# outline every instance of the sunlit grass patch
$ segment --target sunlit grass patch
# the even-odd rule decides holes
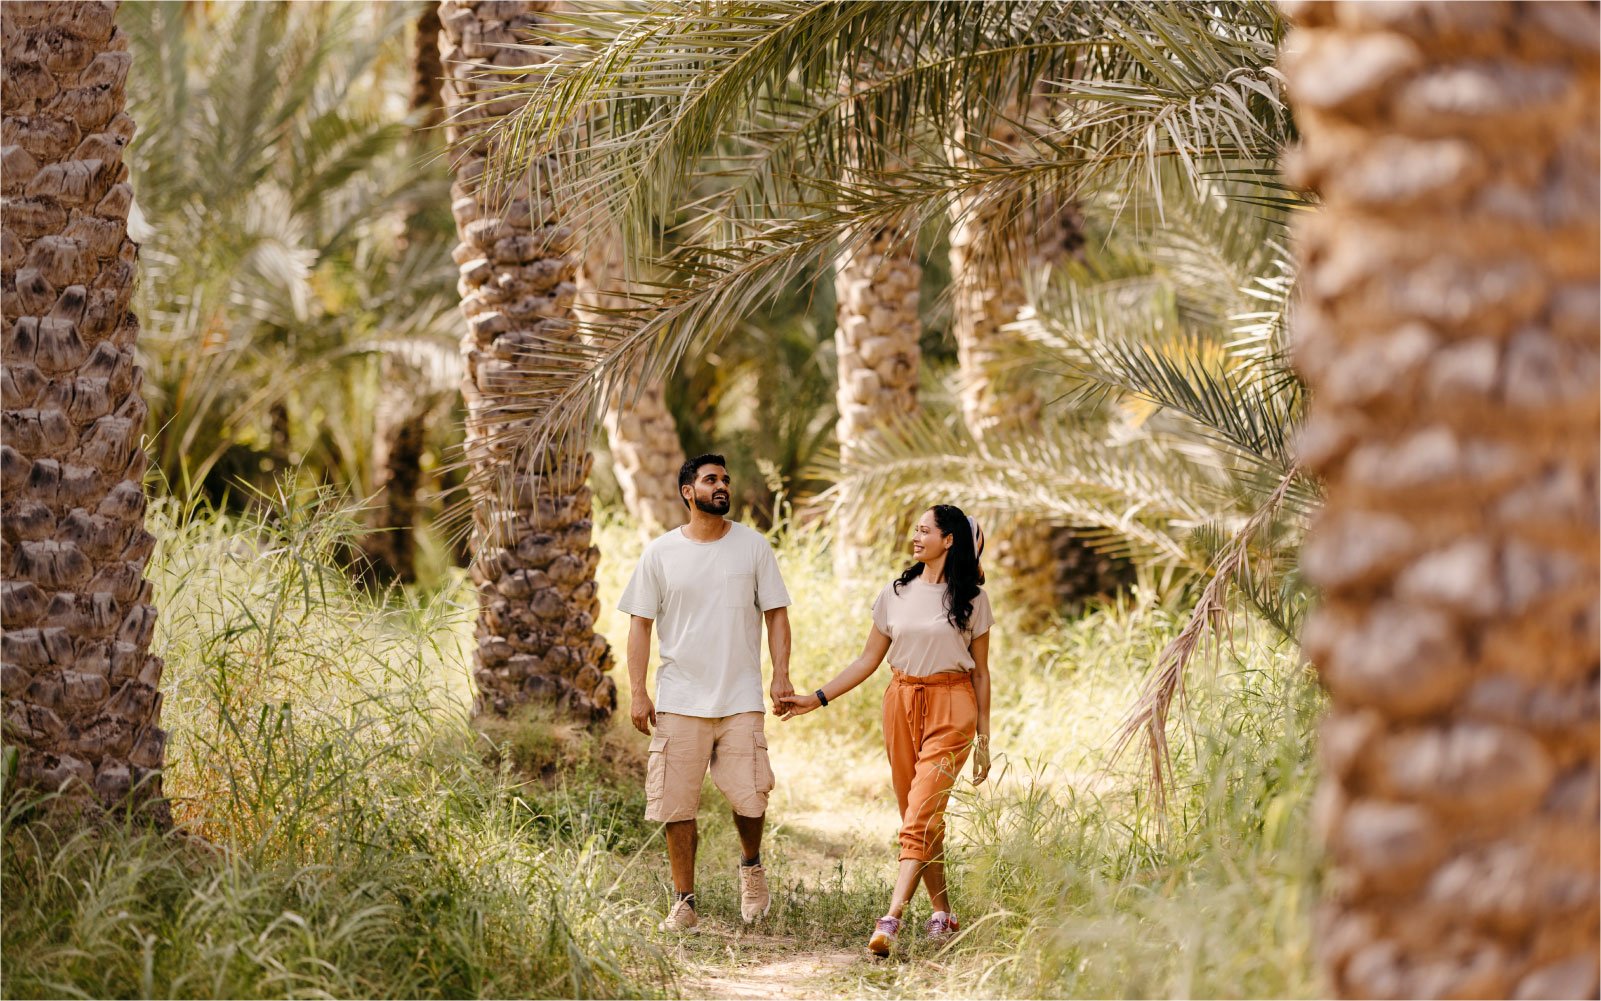
[[[172,733],[164,781],[184,833],[170,836],[109,826],[64,836],[13,790],[6,796],[4,993],[9,996],[631,996],[664,991],[672,977],[647,933],[653,918],[620,891],[631,858],[612,849],[640,844],[649,833],[631,819],[641,804],[619,783],[546,785],[512,767],[517,751],[470,727],[461,684],[471,608],[448,593],[423,603],[397,592],[376,600],[353,584],[338,561],[354,523],[335,506],[314,502],[238,517],[158,506],[150,526],[162,542],[150,568],[161,618],[154,650],[166,658],[164,724]]]
[[[1319,878],[1306,818],[1313,778],[1311,730],[1320,701],[1292,646],[1246,621],[1199,662],[1185,725],[1174,727],[1174,783],[1163,826],[1156,824],[1137,754],[1112,762],[1109,742],[1155,652],[1183,625],[1183,596],[1144,591],[1112,607],[1025,633],[1001,607],[994,663],[996,772],[983,788],[961,783],[951,814],[951,888],[965,934],[943,951],[922,940],[927,902],[914,902],[901,953],[888,964],[853,958],[890,897],[896,820],[879,731],[881,675],[820,713],[767,725],[777,776],[764,851],[775,899],[771,915],[750,929],[738,921],[737,839],[721,794],[706,786],[697,890],[708,933],[683,940],[654,930],[672,897],[660,826],[643,820],[642,736],[621,716],[594,731],[533,707],[505,720],[471,721],[467,664],[474,609],[468,587],[373,595],[350,583],[337,558],[353,520],[327,504],[228,517],[158,505],[151,523],[161,542],[151,572],[161,619],[155,650],[167,659],[163,722],[172,732],[165,783],[190,839],[110,826],[68,834],[10,790],[6,794],[2,992],[9,996],[645,996],[695,990],[707,970],[737,971],[790,955],[828,958],[826,989],[850,996],[1314,996],[1321,990],[1310,954],[1310,911]],[[793,597],[795,684],[814,688],[857,654],[876,585],[835,582],[823,530],[783,530],[774,538]],[[620,652],[627,624],[610,608],[642,545],[630,526],[601,513],[603,629]],[[898,558],[884,553],[878,573],[886,580]]]

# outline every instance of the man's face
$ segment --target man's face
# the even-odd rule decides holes
[[[693,492],[691,500],[698,509],[706,513],[721,516],[726,515],[730,509],[731,491],[729,475],[724,467],[717,465],[703,465],[697,470],[696,477],[690,488]]]

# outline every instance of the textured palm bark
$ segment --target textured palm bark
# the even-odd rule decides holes
[[[1297,361],[1314,393],[1301,461],[1327,479],[1328,499],[1304,550],[1304,566],[1324,596],[1303,640],[1332,698],[1321,740],[1323,775],[1316,813],[1332,862],[1318,940],[1333,990],[1351,997],[1595,997],[1598,987],[1598,527],[1597,494],[1598,384],[1597,13],[1595,4],[1310,4],[1289,6],[1301,26],[1287,43],[1290,92],[1303,138],[1292,173],[1322,194],[1324,208],[1297,227],[1305,305],[1298,323]]]
[[[843,462],[850,463],[865,437],[918,412],[917,394],[921,354],[919,300],[922,271],[912,235],[886,228],[859,252],[840,258],[836,264],[837,325],[835,335],[838,380],[837,397],[839,416],[837,432]],[[852,524],[838,518],[838,534],[835,540],[835,571],[842,577],[854,577],[863,555],[877,540],[878,525]]]
[[[1075,206],[1052,202],[1024,207],[961,197],[953,204],[949,254],[953,288],[953,332],[957,342],[961,401],[965,421],[980,445],[995,445],[1039,431],[1043,401],[1025,373],[1017,370],[1018,335],[1007,330],[1027,304],[1025,272],[1037,272],[1080,255],[1083,244],[1082,217]],[[1026,521],[993,526],[986,556],[993,584],[1003,588],[1033,612],[1081,608],[1085,598],[1125,587],[1133,572],[1128,563],[1098,554],[1077,539],[1069,528]],[[999,122],[987,136],[988,153],[999,157],[1021,148],[1028,139],[1013,122]],[[1041,97],[1029,109],[1034,116],[1043,116],[1047,102]]]
[[[486,175],[487,127],[521,104],[514,98],[493,99],[493,91],[510,79],[505,72],[543,60],[539,47],[505,48],[506,43],[532,40],[548,4],[502,0],[445,0],[440,7],[448,133],[455,147],[453,205],[461,242],[456,251],[467,331],[462,341],[469,487],[474,513],[472,573],[480,600],[475,665],[478,710],[504,713],[525,700],[551,701],[591,718],[610,714],[616,701],[609,646],[593,627],[599,608],[595,573],[600,551],[592,545],[591,494],[586,482],[593,460],[584,441],[568,438],[538,450],[518,441],[534,430],[528,412],[543,390],[527,354],[541,342],[575,337],[572,315],[578,258],[551,184],[553,161],[535,163],[527,175],[494,184]]]
[[[112,3],[17,3],[0,4],[0,36],[3,40],[3,206],[0,211],[0,306],[3,315],[3,442],[0,446],[0,598],[0,687],[4,700],[4,742],[18,749],[19,780],[32,786],[88,793],[107,806],[133,801],[165,820],[159,780],[167,734],[159,728],[161,659],[148,653],[156,616],[144,570],[155,541],[144,528],[146,456],[139,444],[147,409],[141,398],[142,371],[134,362],[139,323],[129,308],[138,250],[126,233],[132,193],[122,155],[135,127],[123,109],[131,58]]]
[[[442,86],[444,71],[439,48],[440,21],[438,7],[433,4],[426,4],[418,15],[413,40],[411,110],[425,112],[419,127],[428,128],[438,125],[442,119]]]
[[[362,542],[367,555],[378,563],[377,571],[380,577],[405,583],[415,582],[416,576],[415,560],[416,548],[415,525],[423,479],[421,464],[431,406],[418,407],[403,385],[400,392],[387,393],[381,398],[375,418],[374,469],[378,471],[379,491],[375,505],[374,532]]]
[[[624,497],[625,506],[643,534],[653,536],[684,523],[686,511],[677,489],[677,476],[685,458],[672,412],[667,408],[663,385],[655,381],[641,388],[632,381],[609,402],[603,419],[615,474]],[[577,313],[582,321],[601,322],[630,306],[620,239],[596,241],[579,273]]]

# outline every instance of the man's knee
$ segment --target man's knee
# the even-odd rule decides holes
[[[764,819],[768,804],[768,797],[766,793],[745,790],[733,792],[725,792],[736,823],[760,822]]]

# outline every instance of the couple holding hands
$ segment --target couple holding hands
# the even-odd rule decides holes
[[[883,705],[884,740],[901,817],[899,871],[889,911],[877,920],[867,946],[872,953],[887,957],[895,945],[905,907],[921,881],[934,910],[926,931],[932,941],[946,941],[959,930],[948,899],[943,862],[944,811],[955,780],[970,753],[974,759],[973,782],[983,782],[989,770],[989,632],[993,618],[979,562],[984,540],[978,523],[951,505],[938,505],[921,514],[911,546],[915,562],[880,592],[872,608],[873,625],[859,657],[812,693],[796,693],[789,679],[790,631],[786,608],[791,602],[771,547],[760,533],[728,520],[731,482],[723,456],[709,454],[690,459],[680,470],[678,486],[691,520],[649,543],[617,606],[632,617],[627,649],[632,723],[651,738],[646,782],[647,820],[664,823],[675,898],[662,929],[688,931],[697,926],[694,886],[698,802],[707,770],[731,806],[741,846],[741,915],[748,924],[767,914],[771,900],[759,855],[768,795],[774,784],[764,727],[760,643],[764,619],[774,673],[770,689],[774,713],[785,721],[826,707],[865,681],[888,658],[893,674]],[[652,629],[660,633],[656,699],[646,689]]]

